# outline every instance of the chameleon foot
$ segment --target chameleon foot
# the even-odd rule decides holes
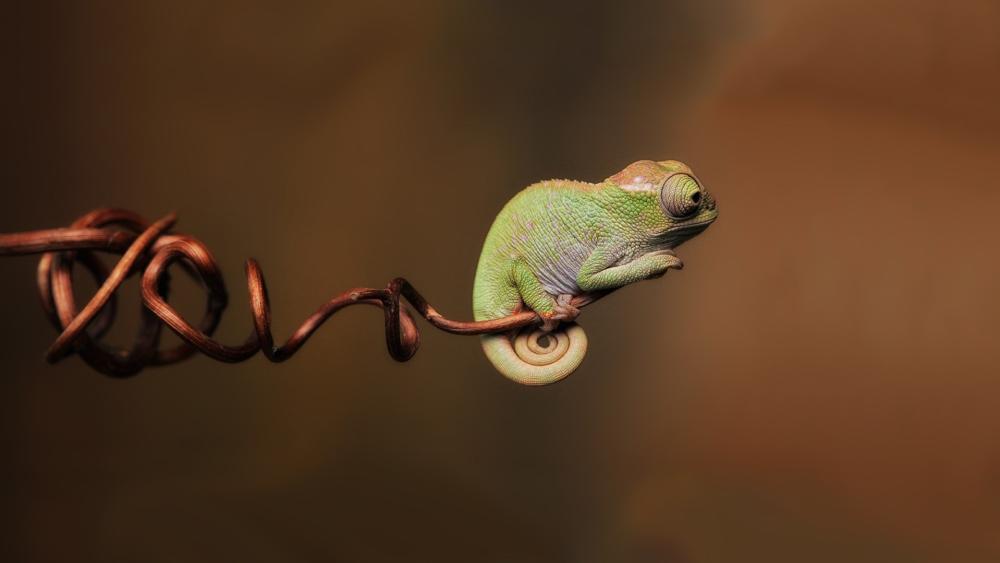
[[[677,257],[674,251],[670,249],[650,252],[647,256],[655,256],[664,263],[663,264],[662,268],[656,270],[650,275],[648,279],[656,279],[662,277],[670,269],[682,270],[684,265],[680,258]]]
[[[543,323],[541,329],[544,332],[551,332],[555,330],[561,322],[572,322],[580,315],[580,309],[572,303],[574,296],[567,294],[560,294],[556,299],[556,303],[552,312],[539,315],[543,318]]]

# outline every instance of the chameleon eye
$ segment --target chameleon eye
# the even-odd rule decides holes
[[[684,173],[673,173],[665,180],[660,190],[660,202],[663,209],[669,217],[680,219],[687,218],[697,211],[702,198],[702,192],[698,181],[691,175]]]

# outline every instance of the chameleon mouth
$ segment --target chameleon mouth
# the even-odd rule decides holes
[[[675,256],[673,249],[701,233],[709,227],[715,218],[714,216],[698,222],[686,224],[667,231],[659,235],[656,242],[669,250],[671,256]]]

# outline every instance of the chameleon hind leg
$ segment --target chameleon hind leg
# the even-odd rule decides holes
[[[575,370],[583,360],[588,345],[584,330],[573,322],[559,326],[562,317],[573,313],[575,309],[566,306],[567,300],[547,294],[542,285],[524,264],[514,261],[502,276],[496,278],[488,294],[494,307],[528,307],[540,314],[552,330],[546,331],[538,327],[527,327],[511,333],[483,335],[482,340],[483,349],[487,357],[497,370],[506,377],[518,383],[529,385],[547,385],[563,379]]]
[[[555,329],[561,321],[573,321],[579,314],[579,309],[570,303],[573,296],[568,294],[561,294],[554,297],[544,289],[542,284],[531,270],[522,261],[515,261],[512,266],[511,271],[512,280],[519,293],[524,304],[540,315],[543,319],[543,331],[550,332]]]

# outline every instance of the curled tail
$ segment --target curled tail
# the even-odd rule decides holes
[[[565,323],[553,332],[545,332],[536,326],[527,326],[513,335],[505,334],[482,335],[482,344],[485,354],[498,371],[506,377],[520,384],[540,386],[557,382],[572,373],[582,362],[587,350],[587,338],[583,329],[575,323]]]

